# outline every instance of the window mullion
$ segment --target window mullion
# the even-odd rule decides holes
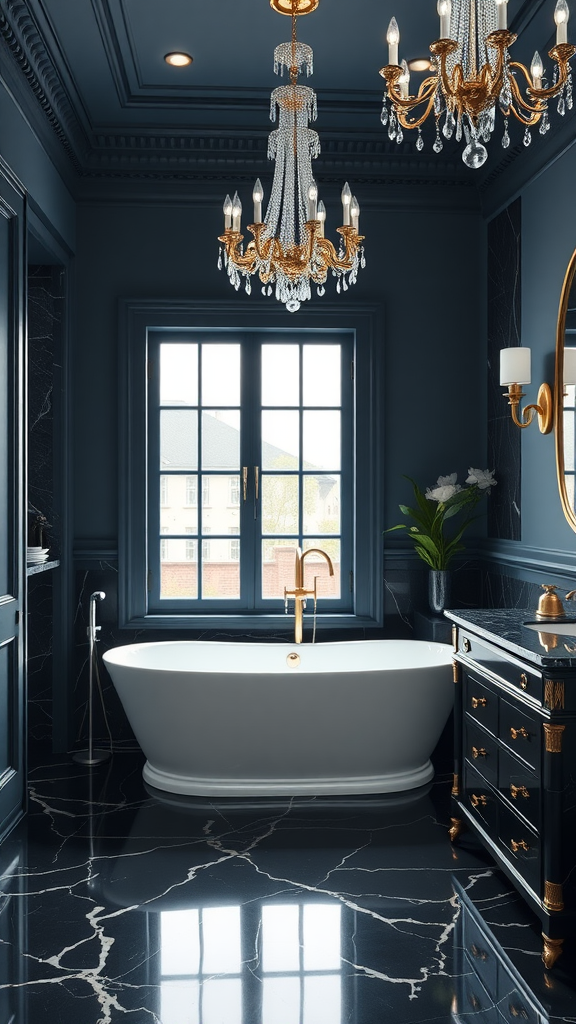
[[[245,502],[241,494],[240,562],[241,576],[241,602],[243,607],[253,607],[258,591],[258,536],[260,524],[259,505],[255,499],[255,467],[260,466],[259,445],[259,412],[260,392],[259,343],[257,335],[245,334],[242,339],[241,372],[241,466],[247,468],[247,496]]]
[[[148,528],[148,540],[147,567],[145,584],[146,596],[146,605],[152,604],[157,607],[160,596],[161,582],[160,531],[160,479],[161,475],[160,452],[160,374],[159,341],[148,338],[147,364],[148,368],[147,378],[148,398],[148,470],[147,474]],[[154,495],[152,499],[150,491]]]

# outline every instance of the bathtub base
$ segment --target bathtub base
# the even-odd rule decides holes
[[[417,788],[430,782],[435,774],[432,764],[430,759],[418,768],[410,771],[377,776],[304,779],[214,779],[187,777],[166,772],[155,767],[147,760],[143,770],[143,778],[150,786],[171,793],[212,798],[233,797],[263,797],[316,795],[321,796],[342,796],[356,794],[377,794],[401,792]]]

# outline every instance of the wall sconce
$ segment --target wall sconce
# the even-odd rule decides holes
[[[553,401],[551,387],[546,383],[542,384],[539,389],[537,399],[537,404],[531,404],[524,407],[521,412],[521,419],[518,418],[518,406],[525,395],[520,385],[531,383],[531,350],[527,347],[511,347],[500,351],[500,383],[508,387],[508,393],[503,396],[508,397],[513,422],[520,428],[525,428],[530,424],[537,413],[540,432],[546,434],[552,430],[553,424]],[[576,361],[573,368],[576,370]]]

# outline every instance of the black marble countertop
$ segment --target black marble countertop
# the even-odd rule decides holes
[[[525,660],[547,668],[559,668],[576,667],[576,619],[566,617],[564,621],[540,622],[538,630],[531,629],[525,624],[537,622],[534,608],[509,608],[502,609],[446,610],[445,615],[452,621]],[[574,629],[574,635],[563,634],[561,626],[571,624]]]

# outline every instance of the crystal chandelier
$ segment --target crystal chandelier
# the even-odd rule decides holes
[[[290,84],[276,87],[271,94],[270,117],[274,122],[279,111],[278,127],[269,135],[268,158],[276,161],[270,199],[264,221],[262,217],[263,188],[258,178],[253,193],[254,217],[248,229],[253,236],[244,249],[241,228],[242,205],[237,193],[232,200],[227,195],[224,204],[224,232],[220,237],[219,269],[225,267],[231,283],[237,291],[244,276],[246,293],[251,294],[251,276],[258,273],[264,295],[272,294],[292,312],[311,296],[313,282],[322,296],[329,271],[337,278],[336,291],[345,290],[356,281],[359,267],[365,267],[363,236],[359,234],[359,205],[346,182],[342,191],[343,225],[337,229],[342,237],[338,250],[323,236],[326,211],[323,201],[318,202],[318,189],[312,172],[312,162],[320,153],[319,135],[308,126],[317,117],[316,96],[312,89],[297,82],[303,68],[309,76],[313,69],[313,52],[308,45],[298,42],[296,36],[296,17],[312,12],[320,0],[270,0],[271,8],[292,18],[292,41],[278,45],[274,52],[274,72],[282,76],[285,68],[289,72]]]
[[[406,61],[398,62],[399,28],[393,17],[387,31],[388,64],[379,71],[387,83],[381,118],[391,140],[403,141],[403,129],[417,129],[416,148],[421,151],[424,145],[420,127],[431,114],[436,120],[436,135],[432,150],[439,154],[443,147],[441,135],[448,140],[455,134],[458,141],[464,138],[463,162],[475,170],[483,165],[488,155],[485,145],[495,129],[497,107],[503,118],[502,146],[506,149],[511,144],[508,129],[510,115],[524,126],[524,146],[531,143],[531,128],[537,124],[542,135],[549,131],[548,101],[558,96],[557,110],[561,116],[573,105],[571,75],[568,63],[576,48],[567,42],[567,26],[569,12],[566,0],[558,0],[554,14],[557,29],[556,42],[548,54],[555,64],[551,85],[546,83],[543,63],[537,51],[534,55],[529,71],[520,63],[511,60],[508,51],[517,38],[507,27],[507,0],[438,0],[437,8],[440,19],[440,38],[431,43],[432,74],[421,83],[417,95],[409,95],[410,74]]]

